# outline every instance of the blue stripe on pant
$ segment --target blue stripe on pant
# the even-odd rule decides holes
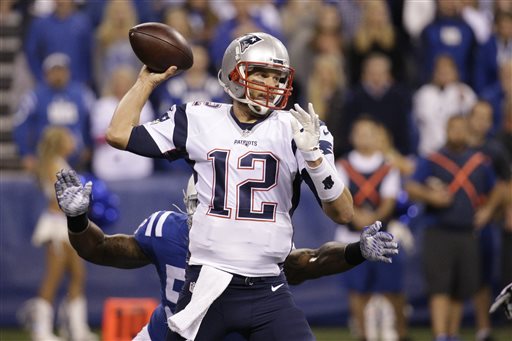
[[[289,340],[302,341],[314,340],[314,337],[303,312],[296,306],[283,273],[275,277],[249,278],[235,275],[227,288],[211,306],[203,320],[195,341],[215,341],[222,340],[224,336],[232,332],[238,332],[247,339],[253,341]],[[177,312],[183,309],[191,300],[190,283],[197,281],[201,266],[189,266],[186,271],[186,281],[177,304]],[[178,334],[170,332],[166,340],[183,340]]]

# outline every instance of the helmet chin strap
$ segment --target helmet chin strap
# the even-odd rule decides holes
[[[264,116],[269,112],[269,108],[263,107],[264,106],[255,105],[251,103],[247,103],[248,107],[252,110],[251,111],[260,116]]]

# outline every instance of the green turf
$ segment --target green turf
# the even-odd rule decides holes
[[[355,340],[346,328],[313,328],[318,341],[351,341]],[[28,333],[17,329],[0,329],[0,341],[26,341],[30,340]],[[411,328],[411,337],[412,341],[432,341],[429,328]],[[501,327],[494,330],[494,341],[512,341],[512,324],[506,327]],[[464,329],[461,336],[463,341],[470,341],[474,340],[474,331],[471,329]]]

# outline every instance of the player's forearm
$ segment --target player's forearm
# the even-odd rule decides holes
[[[353,199],[351,194],[347,187],[345,187],[342,193],[338,198],[331,202],[322,202],[322,206],[325,213],[335,222],[339,224],[345,224],[349,223],[352,219],[354,213],[353,204]]]
[[[142,109],[149,97],[153,89],[152,86],[141,81],[137,81],[134,85],[124,96],[119,103],[115,111],[106,133],[106,141],[112,146],[119,149],[125,150],[128,144],[132,128],[139,125],[140,117]]]
[[[95,264],[129,269],[141,267],[151,263],[140,249],[132,236],[122,235],[115,235],[111,236],[105,235],[101,229],[96,224],[89,220],[87,227],[83,229],[84,222],[79,220],[68,219],[68,235],[71,244],[81,258]]]
[[[351,264],[347,261],[345,249],[346,245],[338,242],[327,242],[318,249],[314,250],[310,249],[304,249],[294,250],[287,258],[285,262],[284,269],[289,284],[296,285],[308,280],[339,273],[349,270],[357,264]]]

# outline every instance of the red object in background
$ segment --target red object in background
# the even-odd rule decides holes
[[[149,321],[153,311],[158,305],[158,301],[153,298],[130,298],[112,297],[106,299],[104,305],[102,329],[102,340],[107,341],[131,341]]]

